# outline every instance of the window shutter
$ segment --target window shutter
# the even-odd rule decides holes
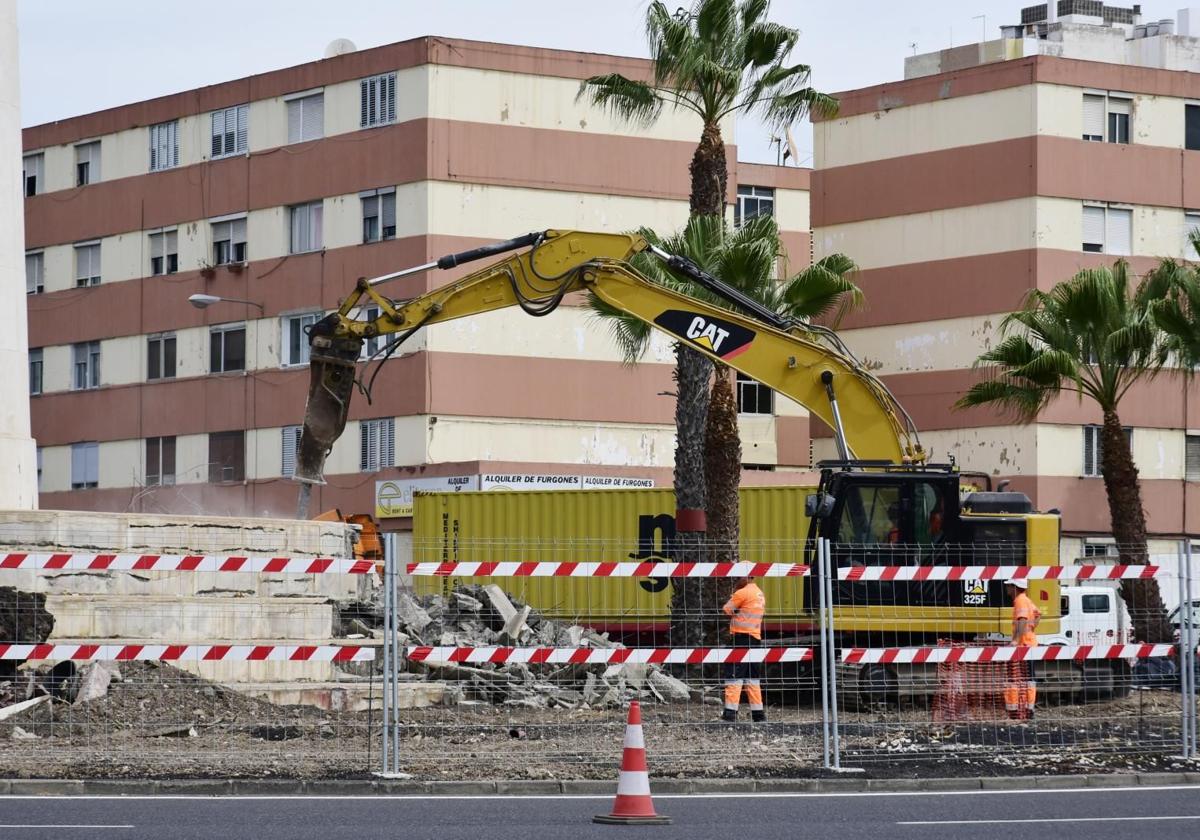
[[[381,195],[379,199],[382,206],[382,228],[392,228],[394,232],[396,221],[395,192]],[[381,237],[384,233],[381,229]]]
[[[373,80],[369,79],[365,79],[360,82],[360,110],[361,108],[360,123],[361,127],[368,127],[372,109],[371,108],[371,95],[373,91]]]
[[[1108,100],[1108,113],[1131,115],[1131,101],[1127,99],[1115,98],[1110,97]],[[1095,97],[1097,100],[1101,97]]]
[[[1097,465],[1097,455],[1096,450],[1097,434],[1096,436],[1097,428],[1092,426],[1087,426],[1083,427],[1084,441],[1083,464],[1083,473],[1086,477],[1098,474]]]
[[[44,286],[43,277],[43,255],[39,253],[25,255],[26,287],[27,293],[35,293]]]
[[[1103,139],[1106,118],[1105,113],[1105,97],[1101,96],[1085,94],[1083,98],[1083,129],[1082,134],[1085,139]]]
[[[282,429],[282,465],[281,472],[284,477],[290,477],[294,474],[296,454],[298,448],[301,426],[287,426]]]
[[[165,234],[166,244],[166,254],[178,254],[178,238],[177,231],[170,231]]]
[[[288,142],[293,143],[298,142],[304,139],[303,132],[303,114],[305,99],[296,99],[287,102]]]
[[[323,201],[317,201],[309,206],[310,225],[309,228],[309,247],[313,249],[321,249],[323,242]]]
[[[1185,477],[1187,481],[1200,481],[1200,436],[1196,435],[1186,435],[1185,452]]]
[[[1108,208],[1106,217],[1105,236],[1105,252],[1110,254],[1127,256],[1131,254],[1132,226],[1132,211],[1128,209],[1122,209]]]
[[[224,152],[225,110],[213,112],[211,123],[211,157],[220,157]]]
[[[91,443],[86,445],[85,450],[86,468],[85,477],[85,481],[91,484],[98,484],[98,443]]]
[[[247,220],[244,218],[234,220],[230,223],[231,239],[232,243],[242,243],[246,242],[246,230]]]
[[[1104,207],[1084,206],[1082,210],[1082,240],[1084,244],[1096,244],[1103,245],[1105,233],[1105,211]]]
[[[301,127],[303,139],[308,140],[324,137],[323,93],[302,99],[302,123]]]
[[[236,110],[236,138],[234,151],[239,152],[243,152],[247,150],[248,142],[248,106],[239,106]]]
[[[390,467],[395,465],[395,438],[394,419],[390,418],[380,422],[380,434],[381,438],[380,447],[380,467]]]
[[[86,458],[85,445],[81,444],[77,444],[71,447],[71,481],[73,485],[82,484],[86,479]]]
[[[381,122],[385,121],[390,123],[395,121],[395,89],[396,77],[395,73],[386,75],[382,81],[386,83],[386,117],[381,113]]]

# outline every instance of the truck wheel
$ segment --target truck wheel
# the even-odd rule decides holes
[[[1122,699],[1126,698],[1131,694],[1132,688],[1132,670],[1127,660],[1115,660],[1112,664],[1112,669],[1114,682],[1113,699]]]
[[[898,703],[899,697],[898,678],[886,665],[876,663],[864,665],[861,670],[858,677],[858,684],[860,700],[867,707]]]
[[[1107,663],[1097,665],[1086,663],[1082,667],[1081,679],[1082,685],[1082,700],[1086,702],[1109,699],[1114,696],[1116,680],[1113,668]]]

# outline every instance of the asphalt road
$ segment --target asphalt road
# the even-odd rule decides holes
[[[1177,787],[951,793],[758,795],[656,797],[657,810],[675,820],[671,826],[630,828],[592,824],[591,816],[608,810],[611,800],[588,797],[474,797],[470,798],[344,797],[0,797],[0,839],[9,840],[96,838],[104,840],[217,838],[223,840],[373,839],[422,840],[583,840],[631,835],[698,840],[819,838],[823,840],[971,838],[975,840],[1021,836],[1052,837],[1056,840],[1113,840],[1149,836],[1157,840],[1194,840],[1200,836],[1200,786]]]

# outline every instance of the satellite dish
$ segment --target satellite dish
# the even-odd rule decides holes
[[[324,54],[324,58],[331,58],[357,51],[356,45],[350,40],[345,38],[339,38],[330,42],[325,49]]]

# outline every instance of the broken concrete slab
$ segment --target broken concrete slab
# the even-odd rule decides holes
[[[482,588],[492,607],[496,612],[505,626],[519,613],[516,608],[503,590],[497,584],[490,584]]]
[[[77,691],[73,704],[77,706],[104,697],[108,692],[109,687],[114,675],[115,666],[111,668],[107,667],[110,663],[100,662],[93,662],[85,666],[82,670]]]
[[[687,684],[661,671],[657,670],[649,674],[649,685],[657,694],[661,694],[665,700],[669,700],[673,702],[685,702],[691,699],[691,691]]]
[[[521,634],[526,628],[526,624],[532,608],[527,605],[510,617],[505,623],[501,631],[501,635],[509,638],[515,641],[519,640]]]
[[[399,624],[410,632],[419,634],[433,622],[433,618],[416,600],[412,594],[403,590],[397,590],[396,595],[396,607]]]
[[[52,699],[49,695],[42,695],[10,705],[0,709],[0,721],[11,718],[27,710],[35,707]]]

